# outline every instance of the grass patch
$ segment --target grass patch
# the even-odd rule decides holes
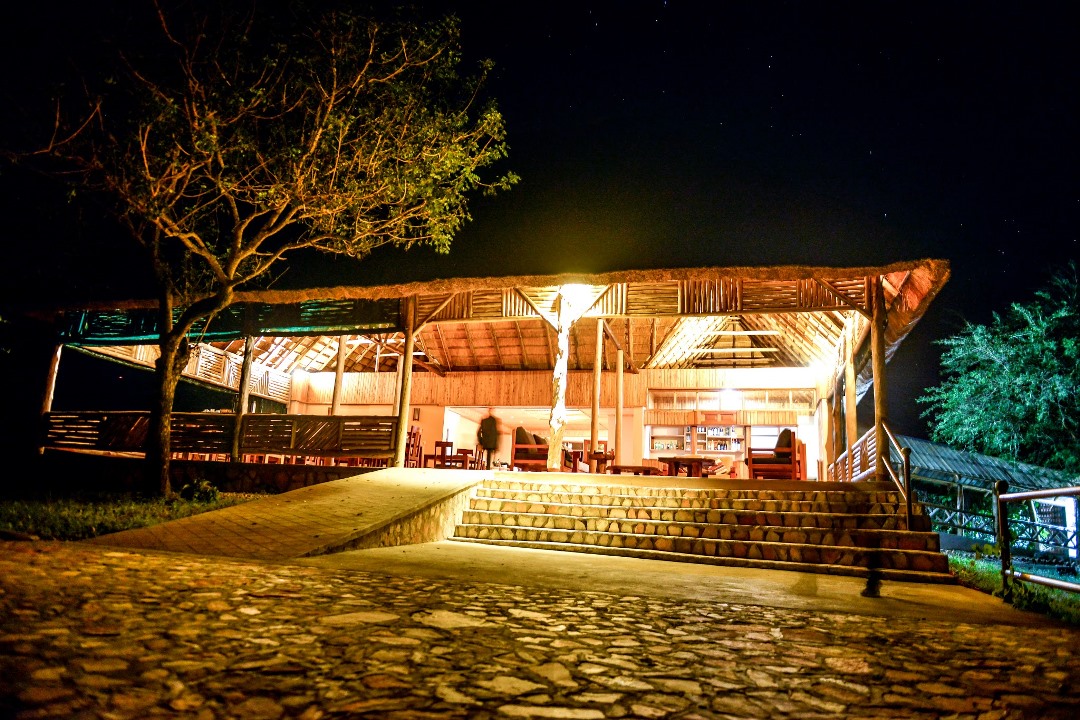
[[[168,499],[127,494],[91,494],[62,498],[20,499],[0,499],[0,530],[36,536],[41,539],[75,541],[129,529],[145,527],[245,502],[260,496],[199,491],[193,490],[183,495]]]
[[[1075,625],[1080,625],[1080,594],[1020,581],[1013,581],[1013,607],[1039,613]],[[1002,585],[1000,559],[976,556],[963,553],[947,552],[951,571],[962,585],[1000,597]],[[1016,570],[1076,583],[1076,576],[1067,576],[1045,567],[1026,567],[1019,563],[1013,562]]]

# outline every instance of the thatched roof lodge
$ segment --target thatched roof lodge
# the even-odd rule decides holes
[[[246,352],[253,369],[247,391],[277,406],[277,412],[308,415],[404,415],[423,430],[425,448],[443,437],[472,448],[478,421],[493,407],[507,436],[521,423],[542,431],[552,408],[553,372],[560,362],[559,330],[565,331],[565,402],[571,417],[563,440],[576,447],[614,447],[624,462],[651,460],[666,443],[654,441],[652,427],[685,428],[714,424],[795,429],[808,444],[809,478],[824,478],[826,468],[855,443],[854,404],[873,387],[884,396],[884,365],[921,318],[950,275],[946,260],[925,259],[874,267],[709,267],[535,276],[460,278],[394,285],[254,291],[239,294],[234,305],[196,330],[190,339],[197,344],[187,375],[200,381],[238,390]],[[61,340],[136,363],[153,363],[157,332],[153,301],[122,301],[55,310]],[[681,453],[706,450],[684,438]],[[510,459],[510,446],[495,452],[498,459]]]

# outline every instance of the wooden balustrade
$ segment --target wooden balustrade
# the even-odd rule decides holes
[[[393,454],[399,419],[395,416],[328,416],[248,414],[243,416],[240,437],[240,454],[247,456],[280,456],[294,458],[389,460]],[[149,413],[141,411],[75,411],[46,413],[45,448],[121,453],[142,453],[149,426]],[[170,450],[176,454],[212,457],[229,457],[236,417],[233,413],[172,413]]]
[[[856,441],[851,448],[840,455],[828,468],[828,480],[834,482],[852,482],[870,479],[876,471],[877,448],[875,430],[872,428]]]

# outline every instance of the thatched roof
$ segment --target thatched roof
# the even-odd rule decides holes
[[[309,288],[298,290],[260,290],[237,293],[235,305],[201,329],[193,339],[207,341],[228,352],[242,353],[244,335],[255,337],[255,361],[283,371],[334,369],[341,340],[346,344],[346,371],[393,371],[402,342],[404,298],[415,298],[416,343],[421,371],[549,370],[554,361],[553,303],[563,285],[580,284],[592,287],[594,304],[573,327],[570,368],[590,369],[595,361],[597,321],[605,323],[605,366],[613,367],[615,346],[623,349],[628,368],[777,367],[835,363],[843,330],[852,323],[865,332],[870,314],[874,283],[881,279],[888,309],[887,350],[889,356],[909,333],[949,277],[949,264],[945,260],[926,259],[873,267],[764,266],[652,269],[603,273],[457,278],[392,285]],[[85,306],[76,323],[70,322],[68,340],[85,344],[153,341],[152,301],[129,300]],[[867,373],[860,381],[860,395],[869,381]]]

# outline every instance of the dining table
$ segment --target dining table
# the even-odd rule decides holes
[[[667,466],[667,476],[678,476],[683,469],[687,477],[702,477],[704,466],[712,464],[715,460],[710,457],[682,455],[680,456],[673,456],[659,457],[658,459]]]

